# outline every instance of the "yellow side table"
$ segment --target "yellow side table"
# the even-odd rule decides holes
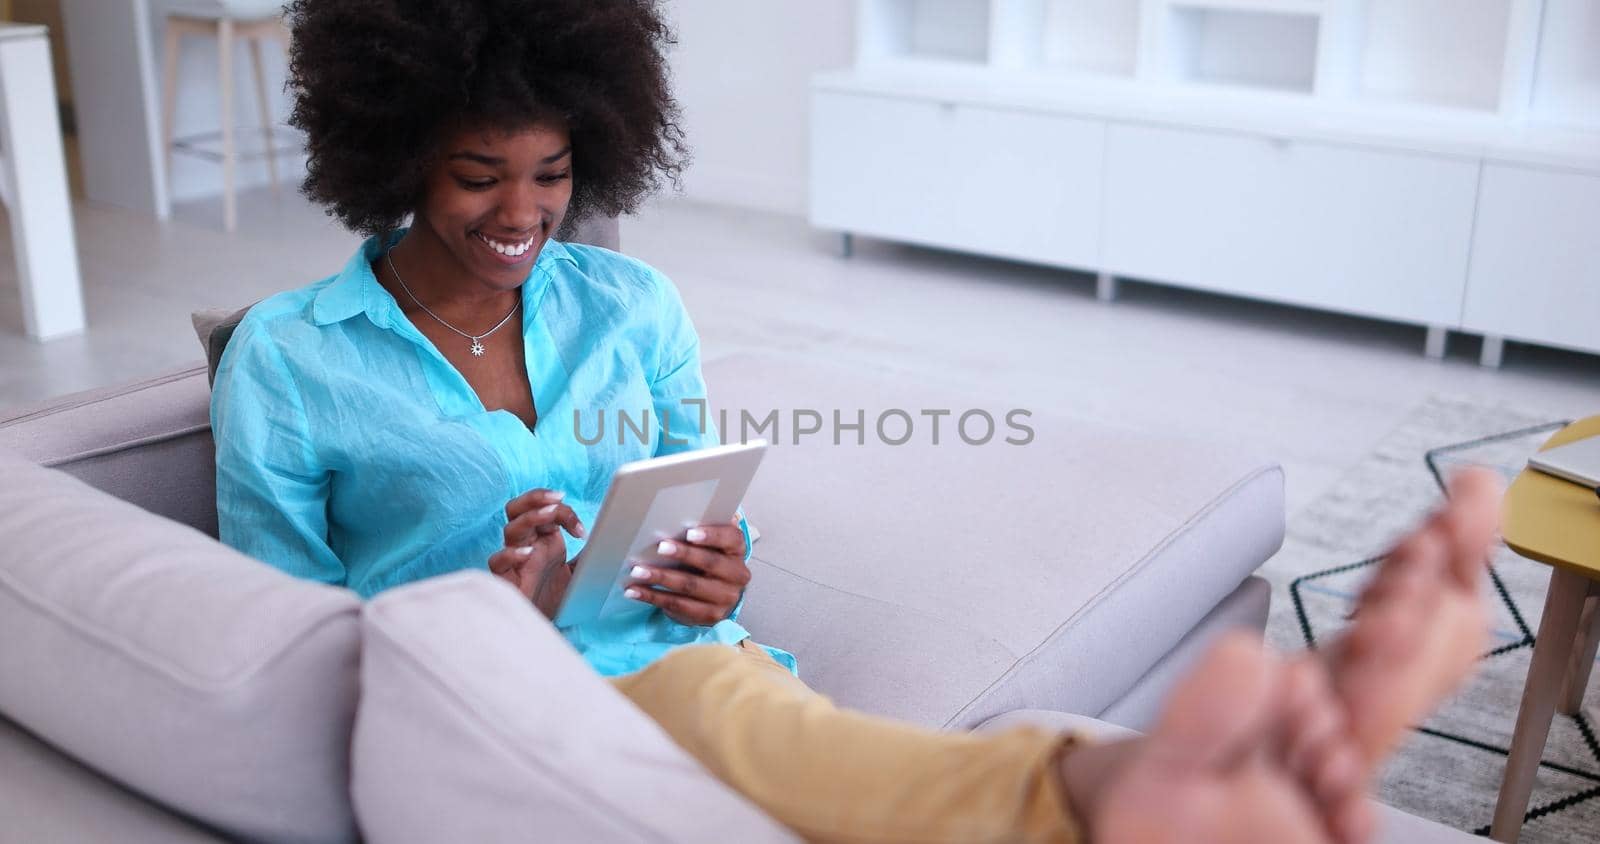
[[[1507,490],[1503,515],[1503,536],[1508,546],[1522,556],[1554,567],[1491,828],[1491,838],[1503,842],[1514,842],[1519,834],[1554,713],[1574,714],[1578,711],[1600,641],[1600,500],[1595,490],[1526,468]],[[1553,435],[1540,450],[1600,434],[1600,415],[1576,422]]]

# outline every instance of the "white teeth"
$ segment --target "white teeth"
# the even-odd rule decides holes
[[[477,236],[498,253],[512,257],[519,257],[527,252],[537,238],[537,235],[525,242],[510,244],[497,241],[477,232]]]

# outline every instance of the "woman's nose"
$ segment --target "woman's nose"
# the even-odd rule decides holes
[[[544,216],[537,190],[531,185],[512,185],[502,196],[497,220],[505,229],[520,232],[526,232],[538,226]]]

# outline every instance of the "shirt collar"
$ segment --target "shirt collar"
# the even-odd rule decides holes
[[[395,301],[378,282],[372,270],[372,264],[403,237],[408,229],[400,229],[387,235],[368,238],[327,286],[318,293],[313,302],[313,320],[319,327],[342,321],[364,313],[378,326],[389,326],[388,314]],[[524,286],[524,294],[531,292],[530,287],[541,287],[549,282],[556,261],[564,261],[576,265],[577,261],[561,241],[551,240],[546,242]]]

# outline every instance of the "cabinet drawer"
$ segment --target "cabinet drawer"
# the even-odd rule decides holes
[[[820,91],[813,93],[811,148],[811,221],[817,226],[936,246],[1059,265],[1092,267],[1098,264],[1104,123],[1056,116],[879,96]]]
[[[1484,169],[1463,324],[1469,330],[1600,353],[1600,176],[1489,163]]]
[[[1478,167],[1471,161],[1206,131],[1113,124],[1108,130],[1105,264],[1114,273],[1247,296],[1417,323],[1456,326],[1464,298]]]

